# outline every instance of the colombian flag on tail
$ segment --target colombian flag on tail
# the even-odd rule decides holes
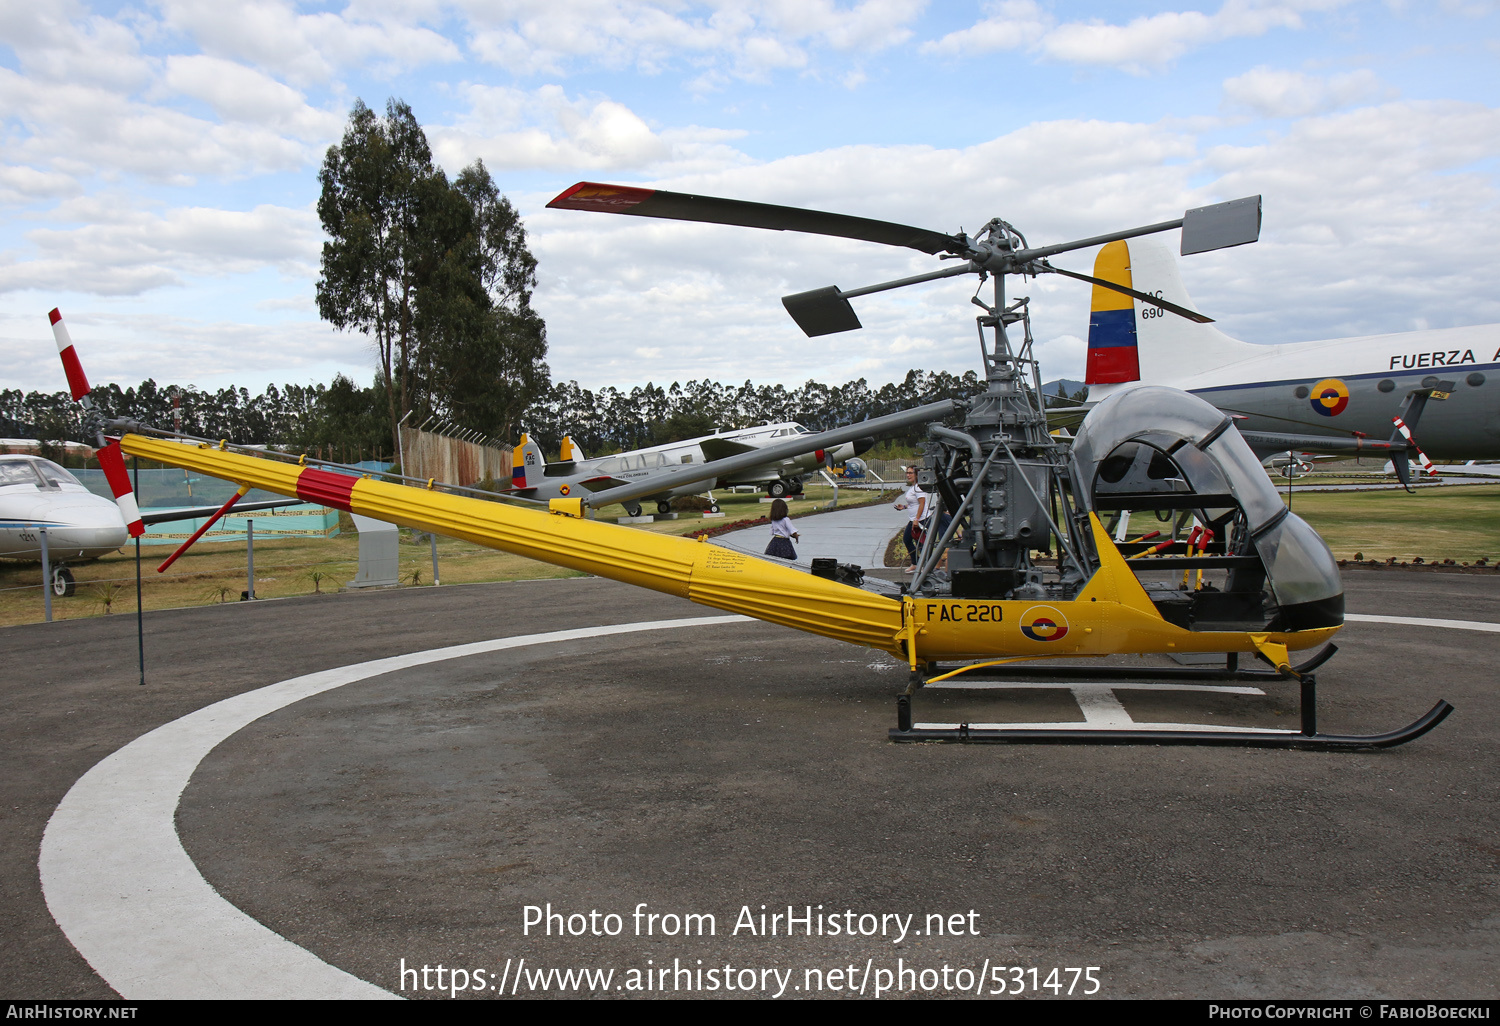
[[[1092,289],[1092,297],[1085,384],[1106,384],[1137,381],[1140,376],[1134,301],[1130,296],[1095,285]],[[1094,277],[1133,288],[1128,245],[1124,240],[1105,245],[1095,260]]]

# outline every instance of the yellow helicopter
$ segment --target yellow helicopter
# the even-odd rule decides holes
[[[588,519],[587,511],[663,488],[659,479],[523,508],[429,480],[351,474],[334,464],[184,436],[133,423],[110,422],[116,463],[121,452],[256,488],[537,559],[890,654],[908,665],[910,683],[898,699],[894,740],[1081,743],[1180,743],[1364,750],[1404,743],[1431,729],[1452,710],[1445,701],[1402,730],[1368,737],[1318,733],[1314,669],[1335,651],[1329,640],[1343,624],[1343,594],[1335,559],[1312,528],[1289,512],[1230,418],[1188,393],[1152,386],[1118,393],[1088,412],[1071,441],[1049,434],[1025,297],[1007,304],[1003,284],[1009,274],[1060,273],[1200,321],[1204,316],[1110,281],[1052,267],[1051,255],[1181,227],[1184,255],[1256,241],[1261,223],[1259,196],[1189,211],[1181,219],[1053,246],[1030,248],[1015,227],[994,219],[971,238],[826,212],[594,183],[579,183],[552,201],[552,207],[703,221],[849,237],[911,248],[958,261],[936,272],[849,291],[831,287],[786,297],[783,304],[809,336],[860,327],[848,298],[961,273],[994,279],[993,302],[976,300],[985,352],[986,388],[963,403],[943,402],[677,472],[684,478],[729,475],[744,459],[760,462],[927,422],[929,437],[917,479],[935,510],[909,585],[866,578],[861,567],[816,561],[812,574],[696,539],[657,535]],[[1301,681],[1302,721],[1298,730],[993,728],[976,725],[928,726],[912,722],[912,700],[925,684],[1047,672],[1034,663],[1066,656],[1225,654],[1222,669],[1150,669],[1152,677],[1293,678]],[[1195,524],[1186,538],[1119,540],[1132,510],[1166,511],[1175,525]],[[1069,665],[1065,674],[1139,678],[1141,670]],[[1291,653],[1327,646],[1307,664],[1293,665]],[[1270,670],[1239,669],[1240,654],[1260,658]],[[60,350],[67,335],[53,311]],[[1055,561],[1035,558],[1055,548]]]

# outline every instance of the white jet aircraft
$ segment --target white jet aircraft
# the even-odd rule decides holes
[[[524,437],[515,450],[512,486],[519,494],[543,497],[566,496],[575,487],[597,491],[663,474],[685,465],[697,466],[790,441],[812,433],[800,424],[789,422],[723,431],[710,435],[588,460],[570,436],[563,440],[561,461],[545,464],[537,444]],[[874,446],[873,437],[756,466],[719,478],[713,476],[681,483],[645,498],[655,500],[661,513],[669,512],[671,497],[701,493],[717,484],[762,486],[772,498],[801,493],[803,476],[848,459]],[[626,504],[627,512],[639,512],[639,503],[633,500]]]

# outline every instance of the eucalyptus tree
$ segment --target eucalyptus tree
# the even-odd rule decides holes
[[[407,103],[390,99],[383,119],[357,100],[340,144],[328,150],[320,174],[319,217],[330,240],[324,244],[317,297],[320,314],[338,329],[363,331],[374,344],[392,441],[402,418],[415,411],[419,421],[431,415],[499,437],[510,435],[522,412],[547,386],[545,326],[530,305],[537,264],[526,246],[524,226],[480,161],[463,170],[452,182],[434,165],[426,136]]]

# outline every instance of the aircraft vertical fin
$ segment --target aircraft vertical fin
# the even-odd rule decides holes
[[[1109,384],[1137,381],[1140,375],[1134,302],[1130,296],[1096,285],[1092,289],[1092,296],[1085,384]],[[1094,276],[1129,288],[1133,287],[1128,244],[1124,241],[1116,241],[1103,246],[1095,260]]]
[[[1113,301],[1133,308],[1135,335],[1130,352],[1138,358],[1138,373],[1132,376],[1144,383],[1191,387],[1188,383],[1210,369],[1234,363],[1254,355],[1263,355],[1267,350],[1229,337],[1212,324],[1199,323],[1164,312],[1115,293]],[[1199,309],[1187,292],[1181,278],[1178,257],[1171,247],[1159,238],[1145,237],[1105,246],[1098,258],[1102,264],[1112,246],[1120,246],[1131,283],[1130,287],[1191,310]],[[1096,276],[1118,282],[1118,272],[1111,274],[1108,267],[1096,264]],[[1095,342],[1091,328],[1089,356],[1092,368],[1095,352]],[[1100,310],[1100,293],[1111,294],[1096,288],[1094,310]],[[1099,383],[1132,380],[1121,377],[1099,379]],[[1091,392],[1091,398],[1104,398]]]
[[[540,448],[527,434],[523,433],[519,442],[514,448],[511,481],[512,488],[518,490],[533,488],[539,485],[543,474],[544,461]]]

